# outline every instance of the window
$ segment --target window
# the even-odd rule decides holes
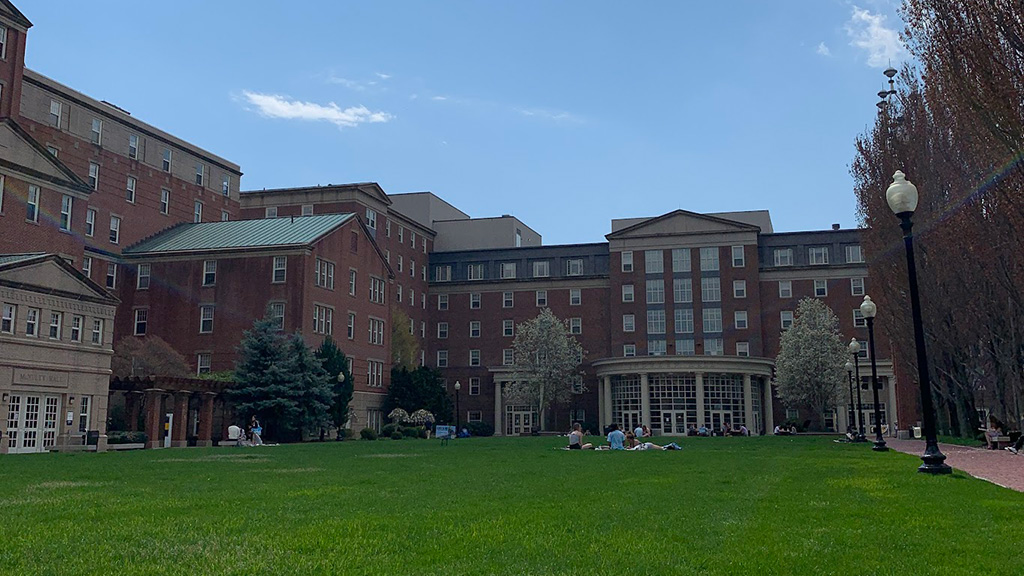
[[[414,248],[416,247],[416,235],[415,231],[411,230],[410,231],[410,246]]]
[[[521,229],[517,228],[515,231],[515,238],[514,243],[515,247],[521,247],[522,245],[522,234]]]
[[[399,243],[404,243],[404,227],[400,225],[398,227],[398,239]]]
[[[128,176],[126,184],[126,193],[125,197],[127,202],[134,204],[136,201],[136,195],[137,179],[132,176]]]
[[[736,355],[738,356],[749,357],[749,342],[736,342]]]
[[[623,347],[623,357],[636,357],[636,348],[635,344],[625,344]]]
[[[566,261],[566,276],[578,276],[583,274],[583,259],[570,259]]]
[[[470,321],[469,326],[469,338],[480,338],[481,325],[480,321]]]
[[[505,366],[509,366],[514,365],[514,349],[503,349],[502,354],[502,364]]]
[[[171,167],[172,151],[168,148],[164,148],[162,151],[162,170],[169,173],[171,171]]]
[[[779,281],[779,298],[792,298],[792,281],[788,280]]]
[[[119,234],[120,230],[121,218],[116,216],[111,216],[110,220],[109,239],[112,244],[119,244]]]
[[[92,258],[87,256],[84,256],[82,264],[82,271],[85,276],[91,278]]]
[[[828,256],[828,247],[811,247],[808,252],[809,258],[809,264],[814,265],[827,265],[829,261]]]
[[[635,332],[635,314],[624,314],[622,317],[623,332]]]
[[[145,290],[149,288],[150,284],[151,265],[147,263],[148,264],[139,264],[137,270],[137,290]]]
[[[444,265],[442,266],[435,266],[434,279],[439,282],[446,282],[451,281],[451,265]]]
[[[582,319],[578,317],[570,318],[570,334],[582,334]]]
[[[301,206],[301,216],[309,216],[313,215],[313,204],[306,204]]]
[[[11,304],[4,303],[2,311],[2,319],[0,319],[0,332],[9,334],[13,334],[16,321],[16,306]]]
[[[368,208],[366,211],[366,215],[367,227],[372,230],[376,230],[377,222],[377,216],[375,211]]]
[[[93,162],[89,162],[88,182],[90,187],[94,190],[98,190],[98,178],[100,166]]]
[[[314,305],[313,316],[313,332],[326,335],[333,335],[333,309],[326,306]]]
[[[437,355],[436,364],[438,368],[443,368],[448,366],[448,350],[438,350]]]
[[[667,344],[665,340],[648,340],[648,355],[653,356],[662,356],[667,354],[666,344]]]
[[[81,396],[80,401],[79,419],[78,422],[79,432],[85,432],[89,429],[91,398],[90,396]]]
[[[134,310],[134,336],[142,336],[146,335],[148,326],[148,309],[143,308]]]
[[[95,230],[95,225],[96,217],[97,213],[95,209],[87,209],[86,220],[85,233],[87,237],[93,237]]]
[[[61,337],[62,313],[58,312],[51,312],[50,317],[49,331],[48,334],[49,339],[59,340]]]
[[[217,260],[206,260],[203,264],[203,277],[202,286],[213,286],[216,282],[217,264]]]
[[[47,144],[46,148],[49,153],[55,158],[59,156],[59,149],[53,146]]]
[[[203,186],[204,184],[205,166],[199,162],[194,165],[195,171],[195,184],[199,186]]]
[[[868,357],[868,341],[864,340],[858,340],[861,348],[857,358],[865,359],[869,358]]]
[[[270,320],[273,321],[273,329],[280,332],[285,329],[285,302],[270,302]]]
[[[648,250],[644,252],[645,260],[645,274],[659,274],[664,272],[664,267],[663,252],[660,250]]]
[[[421,238],[421,248],[423,253],[427,255],[427,240],[425,237]]]
[[[347,338],[351,340],[354,339],[355,331],[355,323],[356,317],[355,313],[348,313],[347,330]]]
[[[287,263],[287,256],[274,256],[273,260],[272,283],[282,283],[286,281]]]
[[[732,246],[732,267],[737,268],[741,268],[745,266],[744,246]]]
[[[721,308],[705,308],[702,313],[703,319],[703,333],[719,333],[723,331],[722,312]]]
[[[108,289],[116,289],[117,268],[117,264],[112,262],[107,262],[107,268],[105,284]]]
[[[514,320],[510,319],[504,319],[503,322],[503,337],[514,337]]]
[[[382,279],[371,275],[370,280],[370,289],[369,300],[374,303],[381,304],[385,304],[385,292],[386,294],[385,281]]]
[[[384,320],[370,317],[369,322],[369,343],[376,345],[383,345],[384,331],[385,324]]]
[[[68,195],[63,195],[62,199],[59,228],[64,231],[70,231],[71,226],[72,214],[73,198]]]
[[[845,247],[846,255],[846,263],[863,263],[864,261],[861,246],[859,245],[850,245]]]
[[[792,266],[793,262],[792,253],[792,248],[784,248],[780,249],[774,249],[773,252],[774,266],[779,267],[788,266]]]
[[[687,339],[676,339],[676,355],[682,355],[691,356],[695,354],[695,341],[691,338]]]
[[[706,247],[700,248],[701,268],[702,271],[717,271],[720,269],[719,264],[719,249],[716,247]]]
[[[647,310],[647,334],[664,334],[666,331],[666,318],[664,310]]]
[[[672,270],[674,273],[681,272],[691,272],[691,257],[689,249],[672,249]]]
[[[202,222],[203,204],[199,201],[194,201],[194,223],[198,223]]]
[[[197,374],[209,374],[211,371],[211,353],[198,353],[197,356]]]
[[[469,365],[472,367],[477,367],[481,365],[480,354],[480,349],[471,349],[469,357]]]
[[[547,294],[546,290],[537,290],[536,293],[536,306],[540,307],[544,307],[548,305],[547,300]]]
[[[93,319],[90,342],[95,345],[103,345],[103,337],[104,321],[101,319]]]
[[[7,55],[6,56],[7,40],[8,30],[5,26],[0,26],[0,59],[6,59]]]
[[[719,356],[724,354],[724,344],[722,338],[704,338],[704,351],[705,355]]]
[[[33,222],[38,222],[40,197],[40,187],[33,185],[29,185],[26,209],[26,220]]]
[[[404,270],[404,265],[403,267],[404,261],[403,256],[399,255],[398,257],[397,266],[397,271],[399,272],[403,272]]]
[[[533,278],[542,277],[549,277],[549,261],[538,261],[533,263]]]
[[[692,309],[686,308],[678,308],[674,310],[674,332],[677,334],[692,334],[694,331],[694,313]]]
[[[5,179],[4,175],[0,174],[0,214],[4,213],[3,212],[3,203],[4,191]]]
[[[622,253],[621,272],[633,272],[633,251],[623,251]]]
[[[358,247],[359,235],[357,231],[353,230],[351,234],[350,252],[354,253],[358,253]]]
[[[701,280],[702,302],[721,302],[721,293],[720,278],[716,277],[703,277]]]
[[[74,315],[72,318],[70,337],[72,342],[82,342],[82,333],[84,321],[84,317],[79,315]]]
[[[26,327],[25,332],[26,336],[38,336],[38,327],[40,310],[35,308],[28,308],[26,316]]]
[[[734,298],[741,299],[746,297],[746,280],[735,280],[733,283]]]
[[[482,280],[484,277],[484,269],[483,264],[478,263],[476,264],[469,264],[467,267],[467,275],[469,280]]]
[[[383,384],[383,362],[374,360],[368,360],[368,387],[381,387]],[[376,417],[375,429],[379,429],[379,416]]]
[[[470,293],[470,303],[469,305],[470,309],[481,309],[481,297],[480,293]]]
[[[231,188],[231,176],[225,173],[222,177],[222,196],[229,196]],[[310,214],[312,214],[312,208],[310,205]],[[305,210],[304,213],[305,216]]]
[[[789,329],[792,325],[794,317],[792,311],[780,311],[781,329],[785,330]]]
[[[334,289],[335,264],[319,258],[317,258],[315,268],[315,285],[331,290]],[[350,289],[354,291],[355,285],[355,278],[350,278]],[[356,271],[349,271],[354,273]]]
[[[504,291],[503,294],[503,308],[514,308],[514,292],[510,291]]]
[[[421,279],[424,281],[428,280],[427,279],[427,269],[426,265],[421,265]]]
[[[61,126],[62,106],[61,102],[55,100],[51,100],[50,105],[50,121],[51,125],[59,129]]]
[[[581,289],[570,289],[570,293],[569,302],[571,306],[577,306],[581,305]]]
[[[863,296],[865,292],[864,287],[864,278],[850,278],[851,294],[853,296]]]
[[[859,308],[855,308],[853,311],[854,327],[866,327],[867,323],[866,319],[862,314]]]
[[[93,144],[101,145],[102,141],[102,120],[97,118],[93,118],[91,124],[91,132],[90,139]]]
[[[476,377],[471,377],[469,380],[469,395],[480,395],[480,378]],[[476,411],[478,422],[480,418],[480,412],[478,411]]]
[[[664,279],[657,279],[655,280],[646,280],[646,302],[648,305],[653,304],[664,304]]]
[[[278,218],[278,208],[275,206],[265,207],[265,218]]]
[[[213,333],[214,311],[214,305],[200,305],[200,333]]]
[[[734,325],[736,329],[748,329],[748,319],[746,311],[734,311]]]
[[[674,303],[688,303],[692,302],[692,280],[689,278],[677,278],[673,280]]]
[[[501,268],[500,277],[503,279],[512,279],[516,278],[516,262],[507,262],[501,264]]]
[[[622,287],[622,302],[626,303],[630,302],[634,302],[634,286],[631,284],[623,284]]]
[[[160,213],[165,215],[169,213],[169,201],[170,191],[166,189],[161,189],[160,209]]]
[[[449,298],[448,294],[438,294],[438,310],[448,310]]]
[[[815,279],[814,282],[814,293],[815,297],[826,297],[828,292],[827,287],[827,281],[823,279]]]
[[[448,330],[449,330],[447,322],[438,322],[437,327],[437,335],[438,339],[444,339],[448,338]]]
[[[391,221],[390,219],[386,219],[385,225],[386,237],[390,238],[391,236]]]
[[[132,159],[138,159],[139,153],[139,136],[135,134],[130,134],[129,139],[128,156]]]

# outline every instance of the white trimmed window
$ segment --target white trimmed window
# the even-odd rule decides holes
[[[514,291],[504,291],[503,294],[503,308],[510,308],[514,307]]]
[[[624,314],[622,317],[622,324],[624,332],[635,332],[635,314]]]
[[[537,290],[536,293],[536,307],[544,307],[548,305],[547,294],[547,290]]]
[[[368,228],[372,230],[376,230],[377,226],[377,215],[375,211],[371,209],[367,208],[366,211],[366,223]]]
[[[792,290],[792,281],[788,280],[779,281],[779,287],[778,292],[780,298],[792,298],[793,295]]]
[[[85,233],[87,237],[93,237],[95,232],[95,225],[97,214],[95,209],[89,208],[91,209],[87,209],[86,220]]]
[[[480,394],[480,378],[476,377],[471,377],[469,380],[469,395],[473,396]],[[481,414],[479,411],[475,411],[475,415],[476,421],[481,421]],[[474,414],[474,412],[470,412],[470,416]]]
[[[734,325],[736,329],[748,329],[748,317],[746,311],[734,311]]]
[[[26,220],[33,222],[38,222],[39,214],[40,194],[41,194],[39,186],[29,185],[26,208]]]
[[[386,301],[385,296],[386,292],[385,287],[385,281],[381,278],[370,276],[370,283],[369,302],[380,304],[384,305]]]
[[[146,290],[149,288],[150,284],[151,265],[147,263],[143,264],[139,264],[137,270],[137,290]]]
[[[368,360],[368,386],[378,388],[383,386],[383,362],[374,360]],[[379,427],[379,415],[375,424],[375,429]]]
[[[73,203],[73,197],[63,194],[62,199],[59,228],[64,231],[70,231],[71,227]]]
[[[165,215],[169,213],[169,203],[170,191],[166,189],[161,189],[160,209],[160,213]]]
[[[704,341],[705,355],[719,356],[724,354],[724,343],[722,338],[705,338]]]
[[[571,306],[577,306],[581,305],[581,289],[570,289],[569,302]]]
[[[449,296],[446,294],[438,294],[438,310],[448,310],[449,306]]]
[[[62,107],[62,103],[55,100],[51,100],[50,105],[50,124],[55,127],[59,128],[61,127]]]
[[[566,261],[566,276],[578,276],[583,274],[583,259],[570,259]]]
[[[480,353],[480,349],[471,349],[469,356],[469,366],[473,367],[477,367],[481,365]]]
[[[657,339],[659,340],[648,340],[648,355],[653,356],[663,356],[667,354],[667,342],[664,340]]]
[[[481,334],[481,325],[480,321],[469,321],[469,338],[479,338]]]
[[[736,355],[738,356],[749,357],[749,342],[736,342]]]
[[[470,306],[469,304],[470,309],[481,309],[481,293],[471,293],[470,296]]]
[[[851,294],[853,296],[862,296],[865,294],[864,283],[864,278],[850,278]]]
[[[315,285],[332,291],[334,288],[335,264],[317,257],[315,265]],[[354,288],[354,281],[351,286]]]
[[[574,317],[569,319],[570,331],[571,334],[582,334],[582,319],[578,317]]]
[[[631,284],[623,284],[622,287],[622,302],[627,303],[634,302],[634,286]]]
[[[2,310],[2,319],[0,319],[0,332],[9,334],[13,334],[16,323],[16,313],[17,307],[12,304],[4,303]]]
[[[815,279],[814,282],[814,293],[815,297],[826,297],[828,293],[827,284],[827,280],[821,279]]]
[[[391,227],[392,221],[388,218],[386,218],[385,223],[385,229],[386,237],[390,238],[391,236]]]
[[[368,340],[370,344],[379,345],[383,345],[384,341],[384,332],[385,324],[384,320],[370,317],[369,322],[369,327],[368,332],[369,336]]]
[[[441,266],[435,266],[434,280],[438,282],[446,282],[451,281],[451,265],[443,265]]]
[[[60,340],[62,335],[62,323],[63,315],[59,312],[51,312],[50,317],[50,321],[48,335],[49,339]]]
[[[129,139],[128,156],[132,159],[138,159],[139,155],[139,136],[135,134],[130,134]]]
[[[214,305],[200,305],[200,333],[213,333],[214,313]]]
[[[397,264],[397,268],[396,268],[398,272],[403,272],[404,270],[404,260],[403,256],[399,255],[398,257]]]
[[[444,368],[448,366],[448,350],[437,350],[436,357],[436,366],[439,368]]]
[[[84,256],[82,263],[82,272],[86,277],[91,278],[92,258],[88,256]]]
[[[691,255],[689,249],[672,249],[672,272],[691,272]]]
[[[38,337],[40,310],[36,308],[27,308],[25,336]]]
[[[467,267],[467,274],[468,280],[480,280],[484,279],[484,267],[482,263],[477,263],[475,264],[469,264]],[[415,264],[412,262],[412,268],[414,269]]]
[[[136,336],[142,336],[146,335],[148,327],[148,309],[144,308],[134,310],[134,329],[133,334]]]
[[[514,337],[514,320],[510,319],[504,319],[503,322],[503,337]]]
[[[0,26],[0,59],[6,59],[7,55],[7,43],[8,29],[4,26]]]
[[[4,213],[3,212],[4,188],[5,188],[5,176],[0,173],[0,214]]]
[[[701,280],[702,302],[721,302],[721,287],[720,278],[716,277],[703,277]]]
[[[824,246],[820,247],[812,247],[808,249],[808,261],[810,265],[827,265],[829,261],[828,247]]]
[[[287,267],[287,256],[274,256],[273,260],[272,283],[283,283],[286,281]]]
[[[533,278],[544,277],[550,277],[550,267],[548,261],[537,261],[532,263],[533,269]]]
[[[854,308],[853,313],[854,327],[866,327],[867,323],[866,319],[862,314],[859,308]]]
[[[449,327],[447,322],[438,322],[437,327],[437,339],[447,339],[448,337]]]
[[[695,341],[691,338],[686,339],[676,339],[676,355],[682,355],[691,356],[695,354]]]
[[[502,358],[503,358],[502,363],[505,366],[509,366],[514,365],[514,349],[503,349]]]
[[[659,278],[660,279],[650,279],[646,280],[646,304],[663,304],[665,299],[664,288],[664,280]]]
[[[117,264],[112,262],[107,262],[107,271],[106,275],[105,284],[108,289],[116,289],[117,269]]]
[[[783,330],[787,330],[793,325],[794,315],[793,311],[781,311],[780,314],[781,327]]]
[[[676,308],[674,311],[674,332],[677,334],[692,334],[694,331],[694,313],[692,309],[686,308]]]
[[[516,262],[506,262],[501,264],[501,279],[512,279],[516,278]]]
[[[204,265],[202,286],[212,286],[216,284],[217,264],[217,260],[205,260]]]
[[[860,245],[850,245],[845,247],[846,257],[846,263],[864,263],[862,249]]]
[[[745,261],[744,246],[731,246],[732,258],[732,267],[737,268],[741,268],[745,267]]]
[[[636,357],[636,348],[635,344],[625,344],[623,347],[623,357]]]
[[[721,308],[705,308],[702,313],[703,321],[703,333],[719,333],[723,331],[722,312]]]
[[[90,139],[93,144],[100,145],[102,144],[102,134],[103,124],[102,120],[97,118],[93,118],[91,122],[91,130]]]
[[[225,173],[222,177],[222,196],[229,196],[231,189],[231,176]],[[312,207],[310,204],[310,210],[309,215],[313,214],[312,213]],[[303,206],[303,210],[305,213],[305,206]]]
[[[211,353],[198,353],[197,356],[197,374],[209,374],[211,371]]]
[[[674,303],[691,303],[693,298],[692,291],[692,280],[689,278],[675,278],[673,281]]]
[[[109,241],[113,244],[119,244],[119,235],[121,222],[121,218],[116,216],[112,215],[110,219],[109,237]]]
[[[136,201],[136,197],[137,179],[133,176],[128,176],[126,183],[126,192],[125,197],[127,202],[134,204]]]
[[[74,315],[72,318],[70,333],[70,338],[72,342],[82,342],[82,332],[84,324],[84,317],[79,315]]]
[[[665,334],[666,330],[666,318],[664,310],[647,310],[647,334]]]
[[[645,264],[645,274],[660,274],[664,272],[664,258],[662,250],[648,250],[644,252]]]
[[[327,335],[333,335],[333,309],[327,306],[318,305],[314,305],[313,316],[313,324],[315,333]]]
[[[195,169],[195,177],[194,181],[197,186],[204,186],[205,166],[201,163],[196,163],[194,167]]]
[[[704,247],[700,248],[701,268],[702,271],[717,271],[720,269],[719,258],[719,247]]]
[[[202,222],[203,204],[199,201],[194,201],[194,223],[198,223]]]
[[[355,335],[355,328],[356,314],[351,312],[348,314],[347,327],[347,331],[346,335],[349,340],[353,340]]]
[[[93,319],[90,337],[90,342],[95,345],[102,345],[103,343],[104,320],[96,318],[97,319]]]
[[[773,262],[776,267],[792,266],[793,264],[792,249],[790,248],[773,249]]]
[[[623,251],[621,254],[621,272],[633,272],[633,251]]]
[[[89,163],[88,180],[89,186],[94,190],[98,190],[98,177],[100,168],[99,164],[92,162]]]
[[[733,286],[734,298],[741,299],[746,298],[747,294],[746,287],[746,280],[733,280]]]
[[[278,217],[278,208],[275,206],[265,207],[265,218],[271,219]]]

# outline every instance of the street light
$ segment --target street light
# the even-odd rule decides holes
[[[859,370],[859,354],[861,350],[861,344],[853,337],[849,345],[849,350],[852,356],[855,372],[855,386],[857,393],[857,404],[858,426],[858,431],[856,435],[855,441],[860,442],[866,441],[862,404]]]
[[[850,406],[848,413],[848,430],[853,432],[854,439],[856,439],[856,433],[857,429],[853,395],[853,372],[855,367],[853,363],[848,360],[845,365],[848,375]]]
[[[874,416],[876,431],[876,437],[872,450],[877,451],[888,451],[881,429],[881,416],[878,389],[877,373],[873,332],[873,323],[877,310],[876,306],[868,295],[865,295],[862,303],[860,307],[861,314],[866,320],[868,329],[869,341],[869,348],[868,352],[871,366],[871,377],[874,407]]]
[[[889,206],[901,222],[906,253],[909,285],[922,409],[923,425],[926,442],[925,452],[922,456],[923,464],[918,468],[919,472],[935,474],[949,474],[953,470],[944,463],[945,457],[941,452],[937,444],[935,418],[925,346],[913,248],[912,217],[918,203],[918,192],[916,186],[906,179],[903,171],[896,171],[893,182],[886,191],[886,199]]]
[[[455,394],[456,414],[457,422],[456,431],[457,435],[461,429],[460,417],[459,406],[459,392],[461,388],[461,383],[457,380],[454,385]]]

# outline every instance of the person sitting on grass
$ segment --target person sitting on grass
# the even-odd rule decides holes
[[[642,428],[643,432],[642,437],[651,437],[652,435],[651,431],[648,427],[647,425],[643,425]]]
[[[590,443],[583,443],[583,434],[581,430],[581,426],[579,423],[575,423],[572,430],[569,435],[568,439],[569,439],[568,449],[573,450],[588,449],[592,449],[593,445]]]
[[[616,423],[610,424],[610,431],[607,436],[607,440],[609,444],[609,448],[612,450],[624,450],[624,446],[625,436]]]
[[[706,437],[710,436],[709,430],[708,430],[706,424],[700,427],[697,431],[697,435],[700,436]]]

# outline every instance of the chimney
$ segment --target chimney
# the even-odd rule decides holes
[[[837,231],[840,230],[840,224],[838,223],[833,223],[832,225],[832,229],[833,231]]]

